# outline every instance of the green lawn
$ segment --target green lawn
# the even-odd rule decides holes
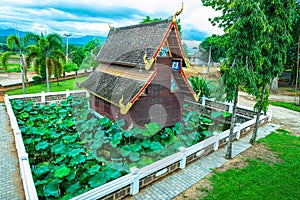
[[[209,195],[204,198],[207,199],[226,199],[230,200],[235,199],[250,199],[257,200],[255,199],[277,200],[286,199],[295,200],[300,199],[300,191],[299,187],[300,183],[300,137],[291,136],[286,131],[278,129],[277,132],[281,132],[281,134],[273,133],[263,139],[259,140],[259,142],[264,142],[270,149],[272,151],[276,153],[282,161],[274,164],[268,164],[259,159],[249,160],[249,165],[242,169],[234,169],[228,170],[222,173],[216,173],[209,179],[212,181],[213,189],[207,191]]]
[[[289,109],[300,112],[300,106],[299,106],[292,102],[288,102],[274,101],[275,102],[270,102],[270,104],[275,106],[279,106]]]
[[[56,82],[54,82],[50,83],[50,91],[53,92],[64,91],[68,89],[70,90],[74,90],[78,89],[75,86],[75,79],[69,79],[71,80],[60,81],[58,86]],[[26,92],[27,94],[32,93],[41,93],[42,91],[46,92],[47,90],[46,84],[44,82],[43,84],[28,86],[26,88]],[[16,89],[7,91],[5,92],[9,95],[12,95],[23,94],[23,91],[21,87],[20,89]],[[83,76],[85,77],[79,77],[77,80],[78,83],[80,83],[86,80],[87,76]]]

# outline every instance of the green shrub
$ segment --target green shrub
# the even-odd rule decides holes
[[[33,76],[32,78],[35,85],[41,84],[43,81],[42,77],[40,76]]]

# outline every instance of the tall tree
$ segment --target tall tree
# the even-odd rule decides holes
[[[11,51],[4,52],[2,55],[1,60],[2,64],[5,69],[7,68],[8,61],[11,55],[14,55],[19,54],[20,63],[20,67],[22,79],[22,83],[23,93],[26,94],[26,90],[27,72],[27,67],[26,63],[24,59],[24,55],[22,53],[22,45],[21,40],[18,36],[14,35],[9,35],[7,38],[7,46]]]
[[[62,62],[65,62],[65,54],[61,51],[62,45],[62,38],[57,34],[50,34],[46,36],[42,34],[41,36],[31,33],[24,36],[24,43],[29,45],[25,49],[28,53],[26,57],[26,63],[32,63],[34,68],[35,72],[41,75],[46,81],[47,88],[48,92],[50,91],[49,78],[53,75],[58,78],[62,75],[63,71],[63,67]]]
[[[281,1],[266,0],[259,2],[258,6],[263,11],[266,19],[266,25],[265,23],[266,30],[263,35],[262,39],[264,44],[261,47],[261,53],[263,58],[263,62],[261,66],[254,66],[254,70],[256,74],[256,84],[259,90],[256,94],[257,103],[256,103],[255,107],[257,110],[256,120],[254,129],[250,143],[256,143],[257,132],[259,123],[259,119],[262,111],[266,112],[269,104],[268,99],[269,95],[269,87],[272,80],[280,75],[286,62],[287,58],[287,52],[288,48],[292,41],[291,32],[292,28],[292,24],[294,20],[295,14],[295,9],[297,0],[287,0]]]
[[[299,27],[300,21],[300,1],[298,1],[295,11],[295,15],[294,20],[292,26],[292,30],[291,34],[293,38],[293,42],[289,45],[288,49],[287,58],[287,62],[285,65],[284,69],[286,70],[290,70],[292,73],[291,81],[290,84],[293,85],[295,84],[296,80],[297,59],[297,53],[298,39],[300,35],[300,25]]]
[[[209,51],[211,47],[211,54],[213,60],[217,62],[221,62],[224,59],[226,50],[225,48],[226,40],[225,34],[223,35],[217,35],[213,34],[212,36],[205,38],[206,39],[199,44],[199,50],[202,46],[206,51]]]
[[[229,138],[225,157],[228,159],[232,158],[232,145],[233,135],[236,119],[236,109],[238,101],[238,95],[239,87],[243,86],[247,88],[252,88],[250,92],[255,92],[254,77],[254,72],[251,66],[260,65],[262,58],[260,51],[261,40],[259,40],[265,30],[264,26],[265,22],[265,18],[262,10],[257,7],[256,1],[248,0],[222,1],[224,0],[201,0],[205,6],[210,6],[216,10],[222,10],[222,16],[216,17],[210,20],[214,26],[217,24],[224,29],[226,39],[227,37],[226,49],[228,49],[226,53],[226,59],[221,69],[223,85],[226,93],[226,100],[233,103],[233,110],[232,114]]]

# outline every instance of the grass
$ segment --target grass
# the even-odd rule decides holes
[[[299,106],[292,102],[288,102],[274,101],[275,102],[270,102],[271,105],[283,107],[288,109],[300,112],[300,106]]]
[[[292,136],[285,130],[276,130],[280,133],[273,133],[263,139],[259,140],[259,142],[264,142],[270,149],[278,155],[282,162],[270,165],[258,159],[249,160],[249,165],[242,169],[234,169],[228,170],[222,173],[216,173],[209,179],[212,181],[213,189],[208,191],[208,195],[205,199],[262,199],[288,199],[292,200],[300,199],[300,192],[299,188],[300,180],[300,161],[299,157],[300,153],[300,137]]]
[[[59,87],[56,82],[54,82],[50,83],[50,91],[53,92],[64,91],[68,89],[71,90],[78,89],[75,87],[75,83],[74,83],[76,79],[68,79],[70,80],[60,81],[59,83]],[[47,92],[47,88],[45,83],[42,84],[29,86],[26,87],[26,92],[27,94],[34,93],[40,93],[43,91]],[[23,92],[22,88],[18,89],[17,89],[6,91],[6,94],[10,95],[14,95],[23,94]],[[87,77],[85,76],[83,77],[81,77],[77,78],[77,82],[80,83],[82,83]]]

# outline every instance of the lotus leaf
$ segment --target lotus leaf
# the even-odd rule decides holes
[[[68,155],[71,157],[74,157],[80,154],[81,153],[85,152],[86,151],[82,148],[76,148],[78,149],[74,149],[70,151]]]
[[[73,165],[79,164],[85,162],[86,158],[86,156],[82,154],[78,154],[80,155],[77,155],[71,159],[70,164],[70,165],[74,166]]]
[[[47,197],[53,196],[55,197],[59,197],[60,193],[60,191],[59,186],[57,182],[50,182],[45,186],[44,191],[44,195]]]
[[[33,169],[34,173],[34,174],[38,175],[38,176],[46,173],[49,172],[50,168],[49,170],[49,165],[40,165],[42,166],[38,166],[34,171]]]
[[[60,168],[55,171],[54,176],[60,178],[62,178],[66,176],[70,173],[70,168],[69,168],[65,166],[64,166]]]
[[[105,173],[100,171],[101,172],[99,172],[96,174],[90,177],[88,182],[91,187],[94,188],[104,184],[105,182],[106,184],[107,179],[106,181],[106,177]]]
[[[67,188],[67,193],[68,193],[73,196],[74,196],[79,193],[79,191],[83,188],[85,187],[81,185],[77,182],[78,183],[76,183],[72,185]]]
[[[60,143],[55,145],[51,147],[51,152],[55,154],[59,154],[63,151],[65,150],[65,146],[64,143],[63,145],[61,141]]]
[[[88,171],[91,175],[93,175],[99,171],[101,167],[101,166],[97,164],[92,166],[91,166]]]
[[[144,140],[143,139],[142,146],[145,148],[149,148],[151,144],[151,142],[149,138],[148,138]]]
[[[150,147],[153,151],[157,151],[163,148],[163,145],[161,143],[157,142],[152,142],[150,146]]]
[[[35,147],[36,150],[45,149],[48,147],[49,147],[49,143],[46,141],[42,141],[44,142],[39,142]]]
[[[140,160],[139,159],[139,153],[131,152],[129,155],[129,159],[133,162]]]

